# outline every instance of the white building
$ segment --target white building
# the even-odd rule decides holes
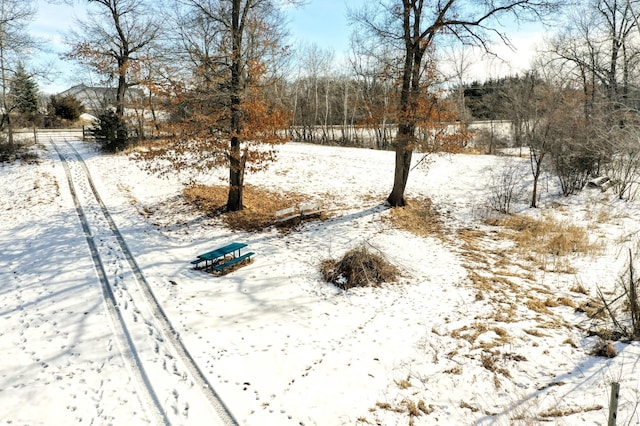
[[[72,96],[82,103],[88,113],[95,115],[108,108],[115,108],[116,104],[117,92],[117,88],[99,87],[91,87],[84,84],[79,84],[68,89],[58,94],[58,96]],[[126,98],[139,98],[143,96],[142,90],[128,88]]]

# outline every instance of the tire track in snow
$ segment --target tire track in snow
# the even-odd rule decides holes
[[[82,157],[73,146],[65,138],[64,143],[71,150],[83,172],[83,177],[88,183],[93,196],[98,204],[102,219],[106,220],[109,230],[116,242],[115,247],[107,243],[109,251],[118,251],[123,255],[137,283],[137,288],[143,295],[144,308],[148,311],[150,317],[146,319],[136,304],[125,284],[126,280],[121,271],[124,269],[120,258],[113,262],[116,269],[116,276],[113,285],[109,287],[121,292],[128,292],[124,305],[124,310],[128,308],[130,302],[133,307],[135,322],[138,316],[143,318],[142,323],[147,327],[149,335],[156,335],[155,352],[159,353],[159,343],[163,345],[163,349],[167,352],[163,361],[163,368],[167,371],[167,359],[174,364],[172,373],[182,377],[183,381],[189,380],[198,387],[218,416],[220,423],[227,425],[237,425],[237,422],[207,379],[181,340],[152,291],[150,286],[130,251],[123,237],[105,205],[102,201],[95,186],[88,169]],[[180,393],[174,388],[171,395],[176,401]],[[63,156],[58,152],[63,162],[67,163]],[[188,401],[183,410],[189,410]],[[185,370],[181,373],[178,364]],[[173,410],[178,411],[174,403]],[[51,139],[54,148],[58,149]],[[175,357],[179,360],[177,364]]]
[[[124,318],[118,307],[116,299],[109,283],[105,269],[89,227],[87,217],[79,200],[68,164],[65,158],[58,148],[56,144],[50,141],[60,158],[67,178],[68,184],[74,203],[91,255],[101,286],[105,303],[115,337],[117,338],[121,353],[128,367],[130,373],[140,388],[139,396],[143,399],[143,405],[147,410],[150,417],[153,421],[166,425],[170,424],[163,411],[162,407],[146,373]]]

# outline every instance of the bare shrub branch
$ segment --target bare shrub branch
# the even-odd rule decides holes
[[[489,197],[489,204],[494,210],[500,213],[507,214],[511,214],[511,205],[519,195],[520,186],[522,182],[523,178],[517,165],[513,163],[508,163],[502,169],[492,172],[490,177],[491,193]]]
[[[613,333],[622,338],[635,341],[640,340],[640,301],[638,297],[638,288],[640,281],[636,276],[633,258],[632,250],[629,248],[629,259],[628,264],[619,279],[619,282],[622,288],[622,293],[611,300],[607,300],[599,288],[598,294],[613,325],[614,331],[605,330],[605,333]],[[597,333],[602,335],[603,333]]]

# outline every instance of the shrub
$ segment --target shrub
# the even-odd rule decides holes
[[[80,101],[71,95],[61,96],[52,95],[47,105],[47,118],[45,123],[46,127],[58,127],[70,122],[74,122],[79,119],[81,114],[85,112],[85,108]]]
[[[31,151],[29,144],[19,143],[9,143],[4,136],[0,136],[0,163],[10,163],[19,160],[29,163],[37,163],[39,159],[38,155]]]
[[[13,162],[19,150],[19,145],[15,144],[9,144],[4,136],[0,135],[0,162]]]
[[[617,354],[613,345],[611,341],[600,338],[598,338],[597,342],[590,352],[591,355],[596,356],[608,358],[614,358]]]
[[[510,214],[511,206],[519,194],[518,191],[521,185],[523,178],[516,164],[511,163],[504,166],[504,168],[491,174],[491,178],[490,182],[491,188],[491,192],[489,198],[489,205],[497,212],[505,214]]]
[[[638,182],[638,176],[640,173],[640,152],[634,149],[630,149],[625,152],[621,152],[612,157],[606,168],[606,173],[613,183],[613,188],[619,199],[631,200],[635,200],[640,189],[640,185]]]
[[[399,273],[396,267],[387,262],[380,254],[373,253],[364,247],[359,247],[349,251],[338,261],[330,259],[323,262],[321,266],[322,272],[326,281],[332,283],[342,289],[346,290],[350,288],[357,287],[379,286],[382,283],[395,281]]]
[[[553,145],[551,153],[555,173],[559,180],[562,192],[565,197],[575,193],[583,188],[587,183],[590,176],[598,171],[599,159],[599,154],[592,151],[588,145],[584,146],[585,142],[581,140],[580,143],[570,143],[566,142]]]
[[[473,145],[478,148],[482,148],[486,154],[495,154],[498,149],[508,147],[509,145],[509,141],[507,137],[500,135],[495,132],[491,130],[480,130],[475,132],[475,136],[473,141]]]
[[[110,110],[106,110],[98,115],[97,120],[91,129],[91,133],[97,142],[101,145],[102,149],[108,152],[116,152],[124,150],[127,146],[129,142],[127,129],[125,121],[120,117],[116,115],[114,111]]]
[[[633,340],[640,340],[640,296],[638,292],[640,285],[640,279],[637,275],[633,260],[633,256],[631,250],[629,250],[629,262],[624,272],[619,279],[620,285],[622,288],[622,294],[610,301],[606,300],[601,291],[599,291],[600,298],[613,325],[613,329],[610,332],[626,339]]]

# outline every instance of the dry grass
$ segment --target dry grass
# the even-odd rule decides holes
[[[395,380],[395,384],[401,389],[407,389],[411,387],[411,384],[409,378],[405,379],[399,380]]]
[[[480,356],[480,362],[482,366],[489,371],[494,372],[492,373],[500,374],[506,378],[512,378],[511,374],[506,368],[499,365],[499,361],[502,359],[499,353],[487,352],[483,352]],[[498,378],[494,376],[494,381],[497,389],[500,384]]]
[[[508,333],[505,328],[499,327],[494,327],[492,330],[502,339],[507,339],[508,337]]]
[[[476,289],[483,292],[488,292],[495,291],[499,289],[508,288],[514,290],[518,287],[513,281],[506,277],[498,275],[493,275],[489,276],[478,273],[470,269],[468,276],[471,281]]]
[[[582,303],[576,308],[576,312],[582,312],[586,314],[589,318],[594,319],[599,319],[601,320],[606,318],[606,311],[605,307],[602,302],[598,299],[590,299]]]
[[[589,294],[589,292],[586,288],[583,283],[577,281],[569,290],[572,292],[587,295]]]
[[[548,315],[552,313],[548,308],[557,306],[556,302],[549,298],[545,300],[534,298],[532,298],[526,301],[526,306],[531,310],[538,313]]]
[[[518,303],[515,301],[503,301],[500,305],[494,312],[493,318],[496,322],[505,323],[512,323],[518,321],[517,313],[518,307]]]
[[[461,375],[463,371],[463,370],[461,366],[456,366],[449,369],[443,371],[443,373],[448,374],[457,375]]]
[[[282,194],[259,187],[249,185],[245,186],[243,193],[243,210],[236,212],[225,212],[228,194],[228,186],[216,186],[194,185],[185,188],[183,194],[188,203],[193,205],[207,215],[212,216],[219,216],[230,228],[235,230],[254,231],[263,229],[274,224],[274,215],[277,211],[309,200],[305,196],[298,194]]]
[[[494,372],[497,370],[497,365],[498,357],[494,354],[486,352],[481,353],[481,366],[488,370]]]
[[[548,337],[548,335],[537,329],[525,329],[524,332],[532,336],[539,337]]]
[[[410,416],[416,417],[421,415],[422,414],[418,407],[416,403],[410,400],[404,400],[403,402],[407,408],[408,411]]]
[[[492,341],[485,341],[475,346],[482,348],[487,349],[502,345],[510,341],[510,337],[508,333],[504,328],[495,326],[491,327],[485,322],[478,321],[471,325],[467,325],[451,331],[451,336],[458,339],[462,339],[473,345],[480,336],[486,333],[493,332],[497,337],[493,338]]]
[[[419,410],[425,414],[431,414],[435,409],[433,406],[433,405],[426,406],[426,405],[423,400],[419,400],[417,405]]]
[[[475,413],[479,411],[479,408],[476,407],[464,401],[461,401],[459,405],[460,408],[465,408],[470,410]]]
[[[480,335],[488,331],[488,328],[486,324],[481,322],[477,322],[472,325],[466,325],[458,329],[456,329],[451,332],[451,336],[458,339],[464,339],[472,345]]]
[[[396,281],[400,273],[398,269],[387,261],[382,255],[372,252],[365,247],[358,247],[349,251],[339,260],[330,259],[326,260],[321,263],[321,271],[326,281],[332,283],[344,290],[355,287],[374,287],[386,283]]]
[[[443,229],[443,223],[439,213],[435,210],[431,201],[428,197],[420,200],[408,200],[406,206],[392,209],[388,220],[396,227],[420,236],[438,236],[442,235]]]
[[[603,409],[603,405],[596,405],[588,407],[581,407],[562,409],[557,408],[538,414],[542,418],[550,418],[565,417],[570,415],[582,413],[592,411],[597,411]]]
[[[405,398],[396,406],[386,402],[376,402],[376,408],[397,413],[407,413],[409,418],[408,425],[415,425],[414,418],[424,415],[429,415],[435,411],[435,407],[431,404],[427,406],[421,398],[417,403],[409,399]],[[378,420],[375,424],[381,424]]]
[[[487,221],[491,225],[503,227],[499,229],[488,230],[464,228],[457,233],[457,241],[461,246],[469,279],[475,292],[476,300],[492,309],[484,318],[497,324],[508,324],[519,321],[524,314],[528,319],[533,312],[538,325],[524,331],[527,335],[545,339],[549,334],[542,332],[543,326],[552,329],[567,326],[554,311],[559,307],[564,306],[576,309],[577,302],[571,297],[560,296],[549,288],[537,283],[535,270],[540,268],[541,263],[569,264],[571,258],[563,255],[592,251],[593,247],[589,244],[586,231],[579,227],[561,225],[546,218],[538,220],[526,217],[503,217]],[[498,335],[489,341],[483,337],[478,339],[483,330],[482,324],[453,331],[452,337],[465,340],[478,348],[488,352],[515,339],[524,337],[516,337],[507,326],[508,333],[501,334],[501,328],[492,329]],[[496,365],[494,372],[508,378],[508,371],[501,372]],[[491,356],[481,360],[487,365],[491,364]],[[556,234],[563,232],[571,234],[560,238]],[[491,248],[494,242],[498,242],[500,248]],[[505,245],[505,238],[514,243]],[[522,313],[522,307],[529,313]],[[537,346],[538,341],[530,343]],[[570,270],[566,264],[565,270]]]
[[[576,306],[574,301],[572,299],[563,296],[563,297],[558,298],[557,302],[558,302],[559,305],[561,305],[576,309],[575,308]]]
[[[391,410],[392,408],[391,404],[386,402],[378,402],[380,401],[376,402],[376,406],[381,409],[386,410]]]
[[[523,215],[512,215],[486,219],[486,223],[493,226],[500,226],[507,230],[504,235],[514,241],[522,253],[533,252],[543,256],[550,255],[559,257],[574,254],[595,254],[600,246],[590,242],[587,229],[568,222],[561,222],[549,217],[538,219]]]
[[[600,207],[598,208],[593,208],[585,210],[585,219],[593,224],[592,225],[591,228],[596,228],[596,225],[606,223],[611,221],[612,219],[611,211],[605,207]]]

